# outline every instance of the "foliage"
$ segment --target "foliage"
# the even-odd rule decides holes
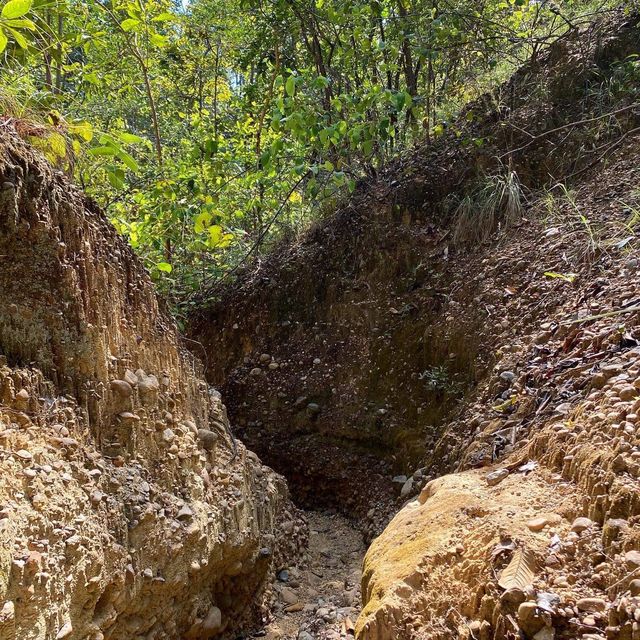
[[[13,118],[29,123],[26,134],[103,205],[118,228],[142,256],[161,286],[174,302],[186,302],[193,292],[212,284],[312,218],[321,203],[354,189],[358,178],[376,173],[388,159],[420,139],[438,137],[462,106],[490,84],[565,32],[580,25],[585,4],[573,0],[563,3],[502,0],[196,0],[183,4],[168,0],[8,0],[0,11],[1,84]]]

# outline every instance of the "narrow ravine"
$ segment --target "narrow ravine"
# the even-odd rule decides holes
[[[278,573],[278,582],[273,586],[272,601],[272,618],[266,628],[251,637],[264,637],[270,640],[328,640],[352,637],[355,623],[360,611],[361,603],[360,585],[362,561],[366,550],[362,536],[343,515],[327,511],[308,511],[307,515],[309,524],[309,545],[306,557],[301,567],[288,567]]]

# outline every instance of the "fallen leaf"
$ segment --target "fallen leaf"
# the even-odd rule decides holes
[[[500,587],[506,590],[517,588],[523,590],[527,587],[532,584],[534,578],[535,560],[533,553],[523,547],[519,547],[515,552],[510,562],[502,572],[498,583]]]

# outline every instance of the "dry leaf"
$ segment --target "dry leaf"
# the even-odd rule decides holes
[[[534,578],[535,564],[535,559],[532,552],[524,548],[520,547],[515,552],[510,562],[502,572],[498,585],[505,590],[516,588],[523,590],[527,587],[532,584]]]

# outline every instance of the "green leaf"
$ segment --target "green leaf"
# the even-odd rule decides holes
[[[139,170],[139,165],[132,156],[123,150],[118,150],[117,155],[120,160],[132,171],[135,173]]]
[[[100,146],[90,149],[89,151],[92,155],[101,156],[115,156],[118,150],[113,147],[109,146]]]
[[[17,30],[9,27],[8,30],[14,38],[19,46],[23,49],[25,49],[28,47],[28,43],[25,37]]]
[[[32,5],[32,0],[11,0],[2,8],[1,15],[3,18],[10,19],[18,18],[28,13]]]
[[[8,39],[6,35],[2,29],[0,29],[0,53],[1,53],[5,50],[8,43]]]
[[[31,31],[34,31],[36,27],[34,23],[28,19],[24,18],[22,19],[9,19],[5,20],[5,26],[9,27],[18,28],[22,28],[27,29]]]
[[[160,262],[156,264],[156,268],[160,271],[162,272],[171,273],[173,268],[172,269],[172,265],[166,262]]]
[[[212,217],[210,213],[205,211],[200,213],[195,217],[194,224],[194,229],[195,233],[203,233],[208,226],[211,221]]]
[[[223,237],[223,230],[221,226],[217,225],[213,225],[208,227],[209,238],[208,241],[209,246],[214,247],[218,245],[221,241]]]
[[[121,22],[120,26],[124,32],[129,32],[133,30],[140,24],[140,20],[132,18],[128,18]]]
[[[286,93],[292,98],[295,94],[295,78],[292,74],[287,80],[285,86]]]
[[[157,22],[164,22],[172,20],[176,19],[174,18],[176,17],[172,14],[167,12],[164,12],[153,18],[152,17],[152,21]]]
[[[125,175],[123,170],[118,168],[113,168],[107,171],[107,175],[109,182],[114,188],[119,190],[123,188],[125,183],[124,181]]]
[[[145,139],[137,135],[126,132],[120,132],[116,134],[119,139],[128,144],[132,144],[141,143],[145,142]]]
[[[167,45],[168,41],[168,37],[157,33],[151,33],[150,40],[152,44],[158,47],[163,47]]]

